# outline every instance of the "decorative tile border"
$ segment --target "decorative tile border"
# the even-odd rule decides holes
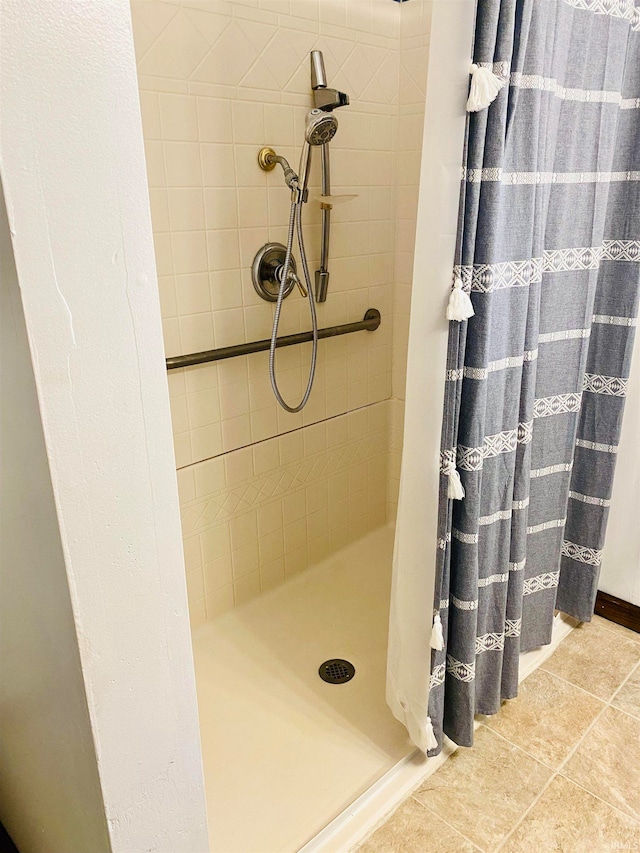
[[[181,506],[189,603],[194,625],[214,617],[272,588],[387,521],[387,474],[390,452],[390,401],[384,401],[203,462],[180,473]]]
[[[290,494],[312,483],[325,479],[336,473],[346,471],[362,463],[382,459],[388,448],[388,437],[386,431],[379,430],[370,435],[354,438],[341,446],[327,449],[263,475],[232,486],[225,486],[205,497],[190,502],[181,508],[183,534],[187,536],[200,533],[219,522],[228,521],[249,510],[258,508],[274,499]],[[279,441],[275,438],[268,441]]]

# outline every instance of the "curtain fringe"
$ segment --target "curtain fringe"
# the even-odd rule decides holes
[[[430,717],[427,717],[425,731],[425,743],[426,751],[437,749],[439,745],[435,735],[431,719]]]
[[[467,111],[474,112],[481,110],[489,106],[495,99],[500,91],[505,85],[507,80],[494,74],[490,69],[474,64],[470,65],[471,80],[470,91],[467,103]]]
[[[448,497],[452,499],[459,500],[463,499],[465,496],[465,491],[461,481],[459,473],[456,468],[452,466],[448,472]]]
[[[461,279],[456,277],[453,288],[451,292],[448,305],[446,311],[446,318],[450,321],[462,321],[470,318],[475,313],[473,307],[469,294],[463,288]]]
[[[438,612],[434,617],[431,638],[431,648],[438,651],[444,650],[444,639],[441,619]]]

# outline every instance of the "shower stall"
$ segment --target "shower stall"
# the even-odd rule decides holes
[[[459,264],[450,314],[477,313],[467,327],[445,321],[459,206],[465,130],[502,114],[513,97],[552,97],[634,122],[640,102],[636,92],[566,87],[555,78],[512,72],[492,52],[472,51],[476,8],[547,13],[550,4],[464,0],[124,0],[78,4],[60,0],[7,0],[3,7],[0,251],[2,258],[2,524],[1,548],[0,819],[21,850],[66,853],[70,850],[346,853],[416,787],[484,789],[462,770],[481,754],[473,748],[428,781],[456,746],[444,738],[442,684],[465,701],[478,659],[501,654],[506,633],[491,625],[467,633],[458,658],[453,645],[465,632],[447,629],[447,609],[475,613],[479,598],[524,569],[520,560],[440,596],[431,604],[443,553],[470,549],[527,505],[489,507],[474,531],[464,525],[478,465],[456,470],[458,442],[439,451],[446,388],[462,388],[521,369],[535,351],[497,353],[487,364],[447,363],[449,335],[477,333],[488,282],[502,293],[504,278],[487,278],[483,263]],[[621,459],[612,499],[582,490],[570,499],[612,511],[601,590],[638,617],[638,537],[630,534],[629,509],[639,495],[635,443],[639,413],[636,352],[621,443],[580,434],[581,448]],[[555,660],[566,711],[525,726],[525,740],[504,738],[503,752],[543,740],[542,765],[559,744],[553,731],[576,728],[575,691],[612,713],[613,698],[591,696],[594,657],[608,679],[612,656],[636,667],[640,646],[620,628],[597,626],[573,632],[558,654],[571,656],[582,635],[596,651],[571,682]],[[594,34],[639,24],[634,4],[556,0],[564,22],[574,15]],[[462,175],[484,200],[496,189],[563,187],[555,173],[506,173],[486,162]],[[514,656],[513,687],[549,656],[573,624],[548,608],[549,645]],[[601,784],[600,759],[607,752],[618,791],[631,776],[636,737],[625,748],[610,737],[589,753]],[[499,786],[478,810],[447,806],[435,811],[482,827],[518,786],[502,771]],[[587,242],[561,249],[561,275],[591,273],[602,261],[602,248]],[[525,421],[520,431],[489,433],[487,468],[529,443],[534,429]],[[637,171],[581,172],[570,183],[609,193],[609,179],[637,193]],[[617,352],[628,354],[633,312],[615,306],[592,316],[606,334],[625,332]],[[606,263],[638,271],[634,234],[613,234]],[[535,397],[539,417],[576,416],[580,392],[562,390],[562,400]],[[591,391],[617,400],[627,388],[627,367],[590,377]],[[590,337],[586,326],[542,331],[543,345],[574,346]],[[466,122],[471,56],[471,89],[498,92],[496,104]],[[558,572],[528,576],[526,595],[552,595]],[[601,544],[575,542],[571,552],[597,564]],[[525,529],[536,538],[564,526],[559,516]],[[590,58],[585,74],[622,58],[617,50]],[[509,709],[543,698],[533,679]],[[569,473],[564,458],[535,469],[543,477]],[[475,440],[459,458],[486,460]],[[508,282],[524,295],[518,262]],[[473,736],[472,701],[460,718]],[[537,818],[545,798],[517,821]],[[555,248],[526,273],[552,263]],[[566,362],[559,358],[552,375],[564,378]],[[422,837],[441,837],[428,819]]]
[[[212,850],[299,850],[388,771],[414,752],[412,744],[385,704],[386,649],[393,538],[399,478],[408,323],[431,20],[431,1],[321,2],[131,2],[167,360]]]
[[[444,306],[453,256],[474,3],[436,4],[429,0],[300,0],[131,1],[171,407],[212,851],[272,853],[345,849],[344,816],[367,812],[377,789],[409,789],[428,769],[384,700],[395,521],[397,560],[424,567],[420,597],[407,588],[394,590],[408,620],[432,630],[423,603],[432,595],[438,490],[437,453],[440,439],[447,339]],[[431,319],[411,334],[414,363],[431,365],[410,378],[407,413],[427,427],[418,434],[404,428],[410,308]],[[402,444],[409,459],[421,462],[405,474],[398,516]],[[430,656],[405,651],[396,669]],[[409,678],[427,688],[430,672],[415,672]],[[553,641],[570,629],[558,618]],[[522,675],[536,662],[532,652],[522,663]],[[420,214],[422,239],[414,240]]]

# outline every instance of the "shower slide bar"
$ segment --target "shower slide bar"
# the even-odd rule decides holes
[[[270,339],[245,343],[184,355],[171,357],[166,359],[166,366],[167,370],[192,366],[204,363],[216,361],[268,350],[270,349]],[[363,320],[335,326],[326,327],[318,330],[318,338],[322,339],[339,336],[365,330],[374,331],[378,328],[381,322],[381,314],[377,309],[371,308],[366,311]],[[276,345],[279,348],[312,341],[313,333],[309,331],[278,337]]]

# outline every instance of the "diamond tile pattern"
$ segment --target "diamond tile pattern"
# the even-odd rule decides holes
[[[348,5],[286,0],[132,0],[132,6],[166,354],[175,355],[269,336],[274,310],[254,293],[249,272],[256,250],[268,240],[285,240],[289,195],[278,174],[266,175],[256,165],[256,152],[265,144],[274,145],[295,164],[309,105],[309,51],[322,48],[331,84],[349,93],[352,106],[339,114],[340,129],[332,148],[332,190],[357,195],[357,200],[334,211],[331,240],[331,295],[327,303],[317,307],[322,326],[350,322],[373,304],[383,313],[383,326],[373,335],[361,335],[351,343],[327,341],[312,399],[302,415],[279,412],[270,392],[265,359],[255,356],[231,364],[204,366],[170,375],[176,464],[180,468],[390,397],[392,389],[392,331],[402,363],[407,340],[407,320],[394,329],[395,242],[403,241],[402,279],[409,283],[419,164],[420,126],[409,118],[407,130],[400,128],[400,5],[366,1]],[[285,397],[298,398],[306,381],[308,353],[289,352],[278,357]],[[412,146],[411,168],[403,167],[402,183],[414,191],[402,198],[401,218],[396,219],[396,144],[402,129],[403,144]],[[280,332],[288,335],[309,327],[308,308],[296,295],[286,302]],[[312,276],[319,255],[319,207],[312,201],[305,210]],[[412,75],[419,78],[420,55],[426,71],[426,46],[415,39],[423,20],[418,14],[418,26],[411,27]],[[319,193],[319,171],[315,165],[311,177],[311,195]],[[413,16],[424,7],[422,0],[416,0]]]
[[[328,478],[331,474],[349,470],[360,463],[383,458],[387,444],[387,436],[385,431],[362,439],[358,438],[339,448],[328,450],[279,470],[231,488],[223,488],[201,501],[196,501],[182,508],[183,532],[185,536],[200,532],[219,520],[226,520],[264,503],[275,497],[280,497],[314,482]]]
[[[361,99],[368,92],[367,101],[396,104],[399,98],[399,16],[385,35],[374,35],[376,21],[362,22],[360,31],[357,27],[344,28],[340,38],[321,38],[318,20],[294,18],[289,22],[284,14],[255,11],[255,20],[251,20],[252,8],[241,3],[222,5],[213,0],[198,9],[171,3],[132,0],[134,30],[140,73],[214,84],[239,85],[308,94],[308,75],[297,75],[301,62],[306,60],[311,49],[318,46],[327,51],[334,85],[346,87],[355,99]],[[408,65],[412,78],[420,77],[420,56]],[[371,37],[372,44],[359,43],[358,37]],[[235,15],[219,14],[217,9],[231,10]],[[269,72],[264,77],[252,72],[256,69]]]
[[[199,621],[219,615],[222,601],[229,607],[247,600],[248,589],[255,594],[273,586],[385,522],[387,494],[386,473],[389,437],[389,402],[383,402],[336,418],[327,424],[319,424],[302,431],[309,434],[306,453],[300,433],[287,434],[180,471],[179,478],[187,583],[192,618]],[[268,470],[260,472],[263,460],[272,460]]]
[[[268,240],[285,240],[289,194],[276,173],[265,175],[256,165],[256,152],[262,145],[273,145],[295,164],[309,106],[309,51],[323,49],[330,84],[350,94],[351,106],[339,113],[340,130],[332,146],[332,191],[357,195],[353,202],[335,209],[332,219],[330,299],[317,308],[321,327],[358,319],[372,304],[382,312],[383,323],[376,333],[322,341],[314,393],[303,413],[294,416],[279,410],[272,397],[264,354],[172,372],[168,376],[184,531],[191,619],[196,624],[276,584],[395,514],[401,457],[404,383],[431,6],[430,0],[401,4],[382,0],[131,0],[166,354],[175,355],[269,336],[274,310],[255,295],[249,272],[255,251]],[[296,399],[306,382],[309,352],[303,347],[278,351],[279,378],[286,398]],[[244,547],[212,550],[212,537],[225,543],[234,524],[252,514],[264,522],[257,539],[248,538]],[[308,328],[308,307],[296,295],[286,302],[280,332],[287,335]],[[320,213],[316,202],[305,209],[312,275],[318,261]],[[367,430],[347,435],[342,426],[359,420],[368,411]],[[306,514],[292,519],[290,501],[302,501]],[[317,163],[311,174],[311,195],[320,191]],[[380,422],[380,406],[394,391],[393,401]],[[323,430],[335,440],[317,443]],[[275,527],[263,527],[271,513]]]

